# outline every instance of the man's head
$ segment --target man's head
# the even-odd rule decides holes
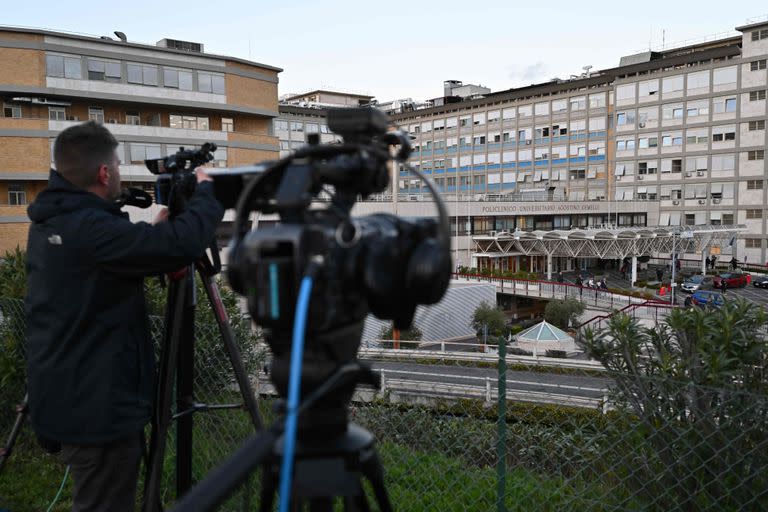
[[[119,196],[121,188],[119,168],[120,161],[116,151],[118,143],[112,134],[103,125],[90,121],[66,129],[59,134],[55,141],[54,148],[54,160],[57,170],[62,176],[75,185],[94,193],[107,200],[113,200]]]

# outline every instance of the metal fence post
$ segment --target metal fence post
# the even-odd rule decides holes
[[[386,390],[386,373],[383,369],[380,372],[381,377],[380,382],[380,393],[384,394]]]
[[[485,399],[487,403],[491,403],[492,401],[491,386],[491,379],[490,377],[486,377],[486,383],[485,381],[486,387],[486,394]]]
[[[498,346],[498,428],[497,451],[497,512],[506,512],[505,503],[506,469],[506,346],[507,340],[502,338]]]

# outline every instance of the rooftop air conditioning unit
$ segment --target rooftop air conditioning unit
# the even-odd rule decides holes
[[[703,205],[706,204],[706,201],[702,199],[699,199],[698,202],[699,205]]]
[[[698,171],[697,172],[697,176],[704,176],[705,172],[700,170]]]
[[[692,176],[692,172],[686,172],[685,175],[686,177],[690,177]]]
[[[720,198],[713,198],[712,202],[714,203],[712,204],[720,204],[721,200]]]
[[[108,119],[107,123],[110,124],[117,124],[117,120],[115,119]]]
[[[674,205],[679,205],[680,203],[680,201],[678,200],[673,200],[672,203]]]
[[[68,116],[67,119],[69,121],[79,121],[79,117],[77,116]]]
[[[616,176],[616,181],[621,181],[622,177],[623,176]]]
[[[531,145],[531,140],[526,140],[525,143],[525,145]]]
[[[639,122],[638,124],[639,128],[644,128],[646,127],[646,123],[644,122]]]
[[[642,175],[638,175],[637,178],[640,182],[641,181],[644,179],[644,176]]]

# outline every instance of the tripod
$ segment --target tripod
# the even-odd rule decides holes
[[[145,483],[143,511],[150,512],[160,510],[160,485],[168,431],[173,420],[177,420],[176,449],[176,486],[177,496],[183,495],[192,485],[193,413],[200,411],[240,408],[244,406],[256,431],[263,428],[253,391],[242,361],[229,320],[213,277],[220,271],[217,247],[212,243],[213,264],[206,256],[181,271],[171,275],[167,293],[166,326],[159,364],[157,402],[153,421]],[[193,387],[194,365],[194,318],[196,303],[194,276],[196,271],[199,275],[212,309],[243,400],[243,404],[204,404],[195,402]],[[174,373],[176,373],[176,414],[171,415],[171,405]]]
[[[5,463],[12,453],[16,441],[21,431],[22,426],[28,413],[28,407],[27,405],[28,395],[25,396],[22,403],[17,405],[16,408],[17,416],[5,445],[0,450],[0,474],[5,464]]]
[[[370,511],[362,486],[361,476],[367,478],[371,483],[379,509],[385,512],[392,510],[384,483],[383,470],[375,449],[373,435],[357,425],[343,421],[325,425],[322,429],[314,429],[311,424],[336,415],[339,411],[317,410],[318,403],[336,400],[338,395],[346,396],[358,382],[378,386],[379,376],[357,361],[341,366],[324,382],[304,399],[298,409],[300,427],[296,455],[295,475],[291,495],[292,510],[299,511],[307,504],[312,512],[332,511],[335,498],[343,497],[345,510],[351,512]],[[252,438],[227,461],[216,469],[185,496],[172,510],[177,511],[213,511],[259,466],[263,466],[261,501],[260,510],[271,512],[283,446],[283,422],[276,422],[268,428]]]

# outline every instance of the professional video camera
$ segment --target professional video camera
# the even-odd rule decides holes
[[[285,158],[252,171],[211,171],[217,198],[227,207],[237,207],[229,255],[228,278],[235,291],[245,296],[253,320],[262,327],[273,356],[269,375],[282,399],[288,398],[289,420],[294,385],[300,378],[301,405],[297,422],[296,480],[292,493],[298,502],[338,496],[355,487],[354,467],[371,480],[382,510],[389,510],[382,475],[370,433],[347,421],[347,407],[357,383],[377,384],[378,376],[356,359],[365,317],[370,312],[382,319],[392,320],[396,329],[410,328],[417,305],[438,303],[448,287],[451,270],[448,212],[433,184],[415,169],[410,170],[423,178],[435,199],[439,218],[406,219],[383,213],[354,218],[350,213],[357,200],[388,189],[392,146],[398,148],[394,160],[404,164],[411,151],[408,133],[388,130],[387,115],[373,108],[329,110],[328,127],[344,138],[341,144],[321,144],[315,133],[307,145]],[[265,463],[261,510],[270,510],[275,481],[274,458],[281,453],[290,453],[285,438],[267,455],[257,437],[250,458],[264,457],[266,461],[250,461],[248,455],[236,455],[180,503],[202,510],[216,502],[211,496],[223,496],[222,487],[231,490],[245,469],[259,463]],[[279,215],[279,223],[250,231],[247,224],[251,211]],[[297,351],[296,335],[303,335],[303,347]],[[347,477],[334,481],[331,475],[344,472]],[[328,196],[327,201],[313,201],[322,193]],[[286,419],[287,439],[292,431]],[[314,461],[302,467],[301,459]],[[282,431],[279,427],[273,434],[275,439]],[[346,461],[341,467],[334,460]]]
[[[410,152],[409,136],[403,132],[387,130],[387,117],[377,109],[336,109],[329,112],[328,123],[331,130],[343,136],[343,144],[319,145],[316,139],[290,157],[277,162],[249,183],[237,201],[238,206],[229,260],[228,278],[235,291],[246,296],[253,320],[266,329],[266,336],[274,355],[271,378],[281,394],[285,395],[288,378],[288,355],[300,282],[307,269],[314,269],[314,281],[307,323],[307,338],[302,389],[311,390],[322,382],[340,365],[355,358],[365,317],[369,311],[381,319],[392,319],[397,330],[410,327],[417,304],[433,304],[440,300],[448,285],[451,269],[447,215],[437,193],[435,198],[441,210],[439,222],[430,218],[406,220],[390,214],[376,214],[358,218],[351,217],[351,209],[358,198],[385,191],[389,183],[389,146],[400,146],[396,159],[405,162]],[[246,233],[245,223],[250,211],[279,214],[280,224]],[[312,201],[322,190],[331,195],[329,208],[311,209]],[[217,195],[226,205],[235,202],[217,189]],[[215,188],[219,178],[214,174]]]
[[[145,165],[151,173],[158,176],[155,187],[155,203],[168,206],[172,212],[179,212],[184,209],[186,202],[194,191],[196,184],[196,178],[193,171],[196,167],[206,164],[214,159],[213,154],[218,147],[213,143],[205,143],[199,150],[188,150],[183,147],[176,153],[165,158],[145,160]],[[175,204],[174,201],[180,201],[182,204]]]

